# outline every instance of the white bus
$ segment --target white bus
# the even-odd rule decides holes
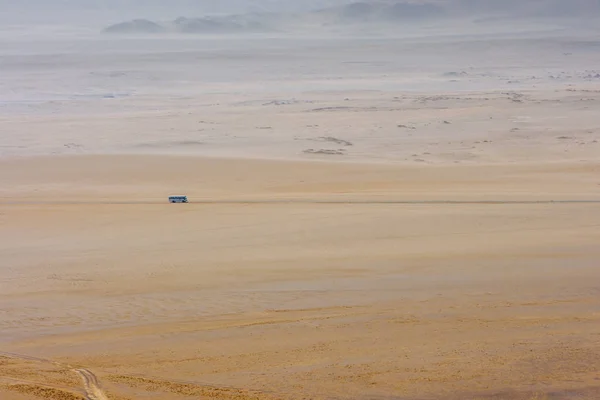
[[[169,200],[170,203],[188,203],[188,201],[187,196],[169,196],[168,200]]]

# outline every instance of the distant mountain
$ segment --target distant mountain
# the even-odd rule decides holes
[[[258,19],[251,16],[240,17],[232,16],[234,17],[213,18],[209,17],[199,18],[189,18],[181,17],[175,20],[171,25],[176,32],[185,33],[208,33],[212,34],[225,33],[262,32],[270,31],[269,27]]]
[[[180,17],[173,21],[161,23],[139,19],[110,26],[103,31],[109,33],[155,33],[168,32],[202,34],[216,34],[266,32],[282,30],[287,31],[303,28],[325,26],[329,27],[350,24],[380,24],[384,27],[449,17],[465,17],[492,16],[511,18],[555,18],[572,17],[579,18],[600,16],[600,0],[444,0],[404,1],[382,0],[376,1],[364,0],[314,10],[295,13],[275,13],[261,12],[232,15],[217,15],[194,18]]]
[[[552,18],[573,17],[596,17],[600,16],[600,0],[505,0],[501,1],[495,0],[442,0],[438,3],[450,10],[457,11],[463,14],[499,14],[516,17],[541,18],[554,17]]]
[[[329,10],[338,12],[341,17],[355,20],[376,18],[381,19],[420,19],[451,15],[471,16],[485,14],[497,14],[535,18],[558,17],[600,17],[600,0],[403,0],[363,0],[328,8]]]
[[[305,12],[322,7],[330,7],[350,2],[352,0],[0,0],[0,24],[62,24],[92,26],[101,26],[111,23],[135,19],[160,20],[172,20],[180,16],[191,16],[195,17],[251,13],[288,13]]]
[[[317,13],[330,16],[334,22],[382,22],[415,21],[443,16],[446,12],[446,8],[442,5],[435,3],[421,2],[417,3],[411,2],[404,2],[365,1],[361,2],[356,2],[336,7],[319,10]]]
[[[266,16],[261,17],[249,14],[241,16],[211,17],[192,18],[180,17],[172,21],[160,23],[141,19],[115,24],[108,27],[103,30],[104,33],[119,34],[147,34],[170,33],[195,34],[219,34],[267,32],[273,30],[268,24],[262,21],[267,19]]]
[[[391,19],[404,19],[411,15],[415,18],[430,18],[443,9],[444,14],[465,16],[487,14],[541,18],[552,17],[600,17],[600,0],[0,0],[0,23],[9,24],[29,23],[42,24],[60,24],[64,23],[89,26],[101,26],[111,22],[136,19],[156,20],[161,19],[172,20],[179,16],[196,17],[252,13],[303,14],[320,9],[339,13],[339,21],[355,21],[363,19],[384,19],[381,10],[389,10]]]
[[[526,10],[529,16],[548,17],[573,17],[600,16],[600,0],[547,0],[543,1],[539,0],[530,6],[530,10]]]
[[[127,33],[143,33],[148,34],[161,33],[167,31],[164,27],[154,22],[148,20],[142,19],[137,19],[132,21],[119,23],[108,27],[103,32],[110,33],[118,33],[122,34]]]

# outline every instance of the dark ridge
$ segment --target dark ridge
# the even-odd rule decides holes
[[[110,33],[161,33],[165,31],[165,28],[158,24],[154,22],[148,20],[142,19],[138,19],[130,21],[120,23],[107,27],[103,32]]]

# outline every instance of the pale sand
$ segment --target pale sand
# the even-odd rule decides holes
[[[434,398],[563,399],[572,391],[592,400],[598,396],[600,361],[599,314],[600,203],[484,204],[377,204],[370,201],[418,200],[517,201],[600,198],[597,180],[599,165],[566,163],[442,167],[315,163],[156,156],[78,156],[1,160],[0,246],[2,275],[0,282],[2,350],[47,359],[57,363],[0,356],[0,395],[4,399],[23,399],[43,387],[42,398],[67,398],[65,393],[83,393],[83,382],[72,369],[84,367],[96,375],[105,394],[111,399],[260,398]],[[165,198],[175,192],[189,195],[191,204],[170,205]],[[310,201],[341,199],[350,204],[317,204]],[[246,204],[218,202],[252,199]],[[262,203],[271,199],[290,200],[282,203]]]
[[[600,398],[600,268],[600,203],[573,201],[600,200],[600,77],[597,27],[580,23],[563,27],[558,21],[465,21],[365,37],[359,32],[341,32],[339,37],[194,37],[108,38],[83,30],[18,26],[0,30],[0,399],[222,399],[434,399],[555,400]],[[188,194],[192,204],[168,205],[169,194]]]

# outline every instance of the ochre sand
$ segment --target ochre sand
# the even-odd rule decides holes
[[[483,399],[600,399],[600,203],[526,203],[531,201],[600,199],[600,164],[575,162],[490,165],[413,166],[315,162],[294,162],[142,155],[19,157],[0,161],[0,357],[0,399],[82,399],[87,390],[88,399],[304,399],[308,398]],[[165,201],[169,194],[188,194],[192,204],[172,205]],[[459,203],[416,203],[433,200]]]

